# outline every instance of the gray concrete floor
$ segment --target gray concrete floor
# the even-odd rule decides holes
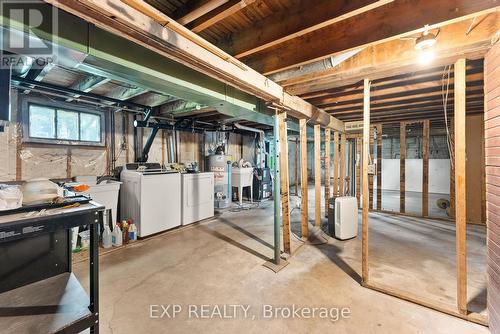
[[[359,285],[361,238],[348,241],[328,240],[327,244],[315,245],[325,240],[323,236],[313,237],[310,244],[303,245],[294,238],[293,246],[295,253],[288,266],[277,274],[261,265],[273,255],[273,202],[265,202],[255,209],[236,212],[226,211],[215,220],[172,231],[128,246],[100,256],[100,312],[102,333],[248,333],[316,333],[323,332],[372,334],[381,333],[489,333],[487,328],[364,288]],[[455,278],[453,241],[451,229],[438,222],[427,223],[379,214],[371,214],[370,243],[372,277],[411,290],[423,290],[430,295],[439,294],[446,301],[451,301]],[[349,307],[351,317],[334,322],[327,319],[261,319],[262,304],[281,306],[294,304],[300,307]],[[203,319],[189,318],[186,309],[189,304],[243,304],[251,306],[250,312],[257,318],[217,319]],[[149,317],[150,304],[181,304],[184,310],[174,319],[153,319]],[[479,259],[479,255],[484,255],[484,231],[473,231],[478,240],[471,238],[471,250],[477,251],[478,258],[469,261],[474,275],[482,276],[484,259]],[[75,274],[88,283],[87,262],[81,262],[74,265]],[[292,230],[300,234],[300,211],[294,210],[292,214]],[[310,217],[312,222],[314,206],[310,206]]]

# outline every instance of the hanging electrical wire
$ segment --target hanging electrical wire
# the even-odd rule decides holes
[[[454,144],[450,134],[450,128],[448,122],[448,107],[449,89],[451,73],[451,65],[447,65],[444,69],[442,79],[442,99],[444,112],[445,126],[447,138],[447,145],[450,158],[450,164],[452,169],[454,166]]]

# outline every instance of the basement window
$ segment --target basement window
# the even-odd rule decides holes
[[[24,122],[25,131],[25,141],[69,145],[104,145],[103,134],[103,114],[99,112],[84,111],[64,106],[50,105],[28,102],[24,115],[26,122]]]

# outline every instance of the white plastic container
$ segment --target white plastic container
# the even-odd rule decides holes
[[[112,247],[112,233],[108,224],[104,224],[104,230],[102,236],[102,244],[103,248],[108,248]]]
[[[117,225],[115,225],[112,232],[112,245],[115,246],[122,246],[123,238],[122,232],[119,226]]]
[[[92,200],[98,203],[104,205],[108,209],[112,209],[112,220],[115,221],[117,220],[117,208],[119,192],[122,182],[111,180],[103,180],[100,184],[96,184],[96,177],[94,176],[92,181],[87,177],[80,177],[76,177],[77,180],[82,180],[74,183],[68,183],[68,185],[86,184],[90,187],[87,191],[76,193],[90,196]]]
[[[358,212],[357,201],[356,197],[336,197],[335,200],[335,237],[341,240],[345,240],[353,238],[357,236],[358,232]]]

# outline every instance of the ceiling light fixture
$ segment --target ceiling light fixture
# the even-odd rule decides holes
[[[415,49],[418,50],[422,50],[427,49],[435,45],[437,41],[437,37],[439,34],[440,30],[435,34],[430,32],[429,30],[429,26],[427,24],[424,28],[425,30],[420,37],[416,38],[415,41]]]

